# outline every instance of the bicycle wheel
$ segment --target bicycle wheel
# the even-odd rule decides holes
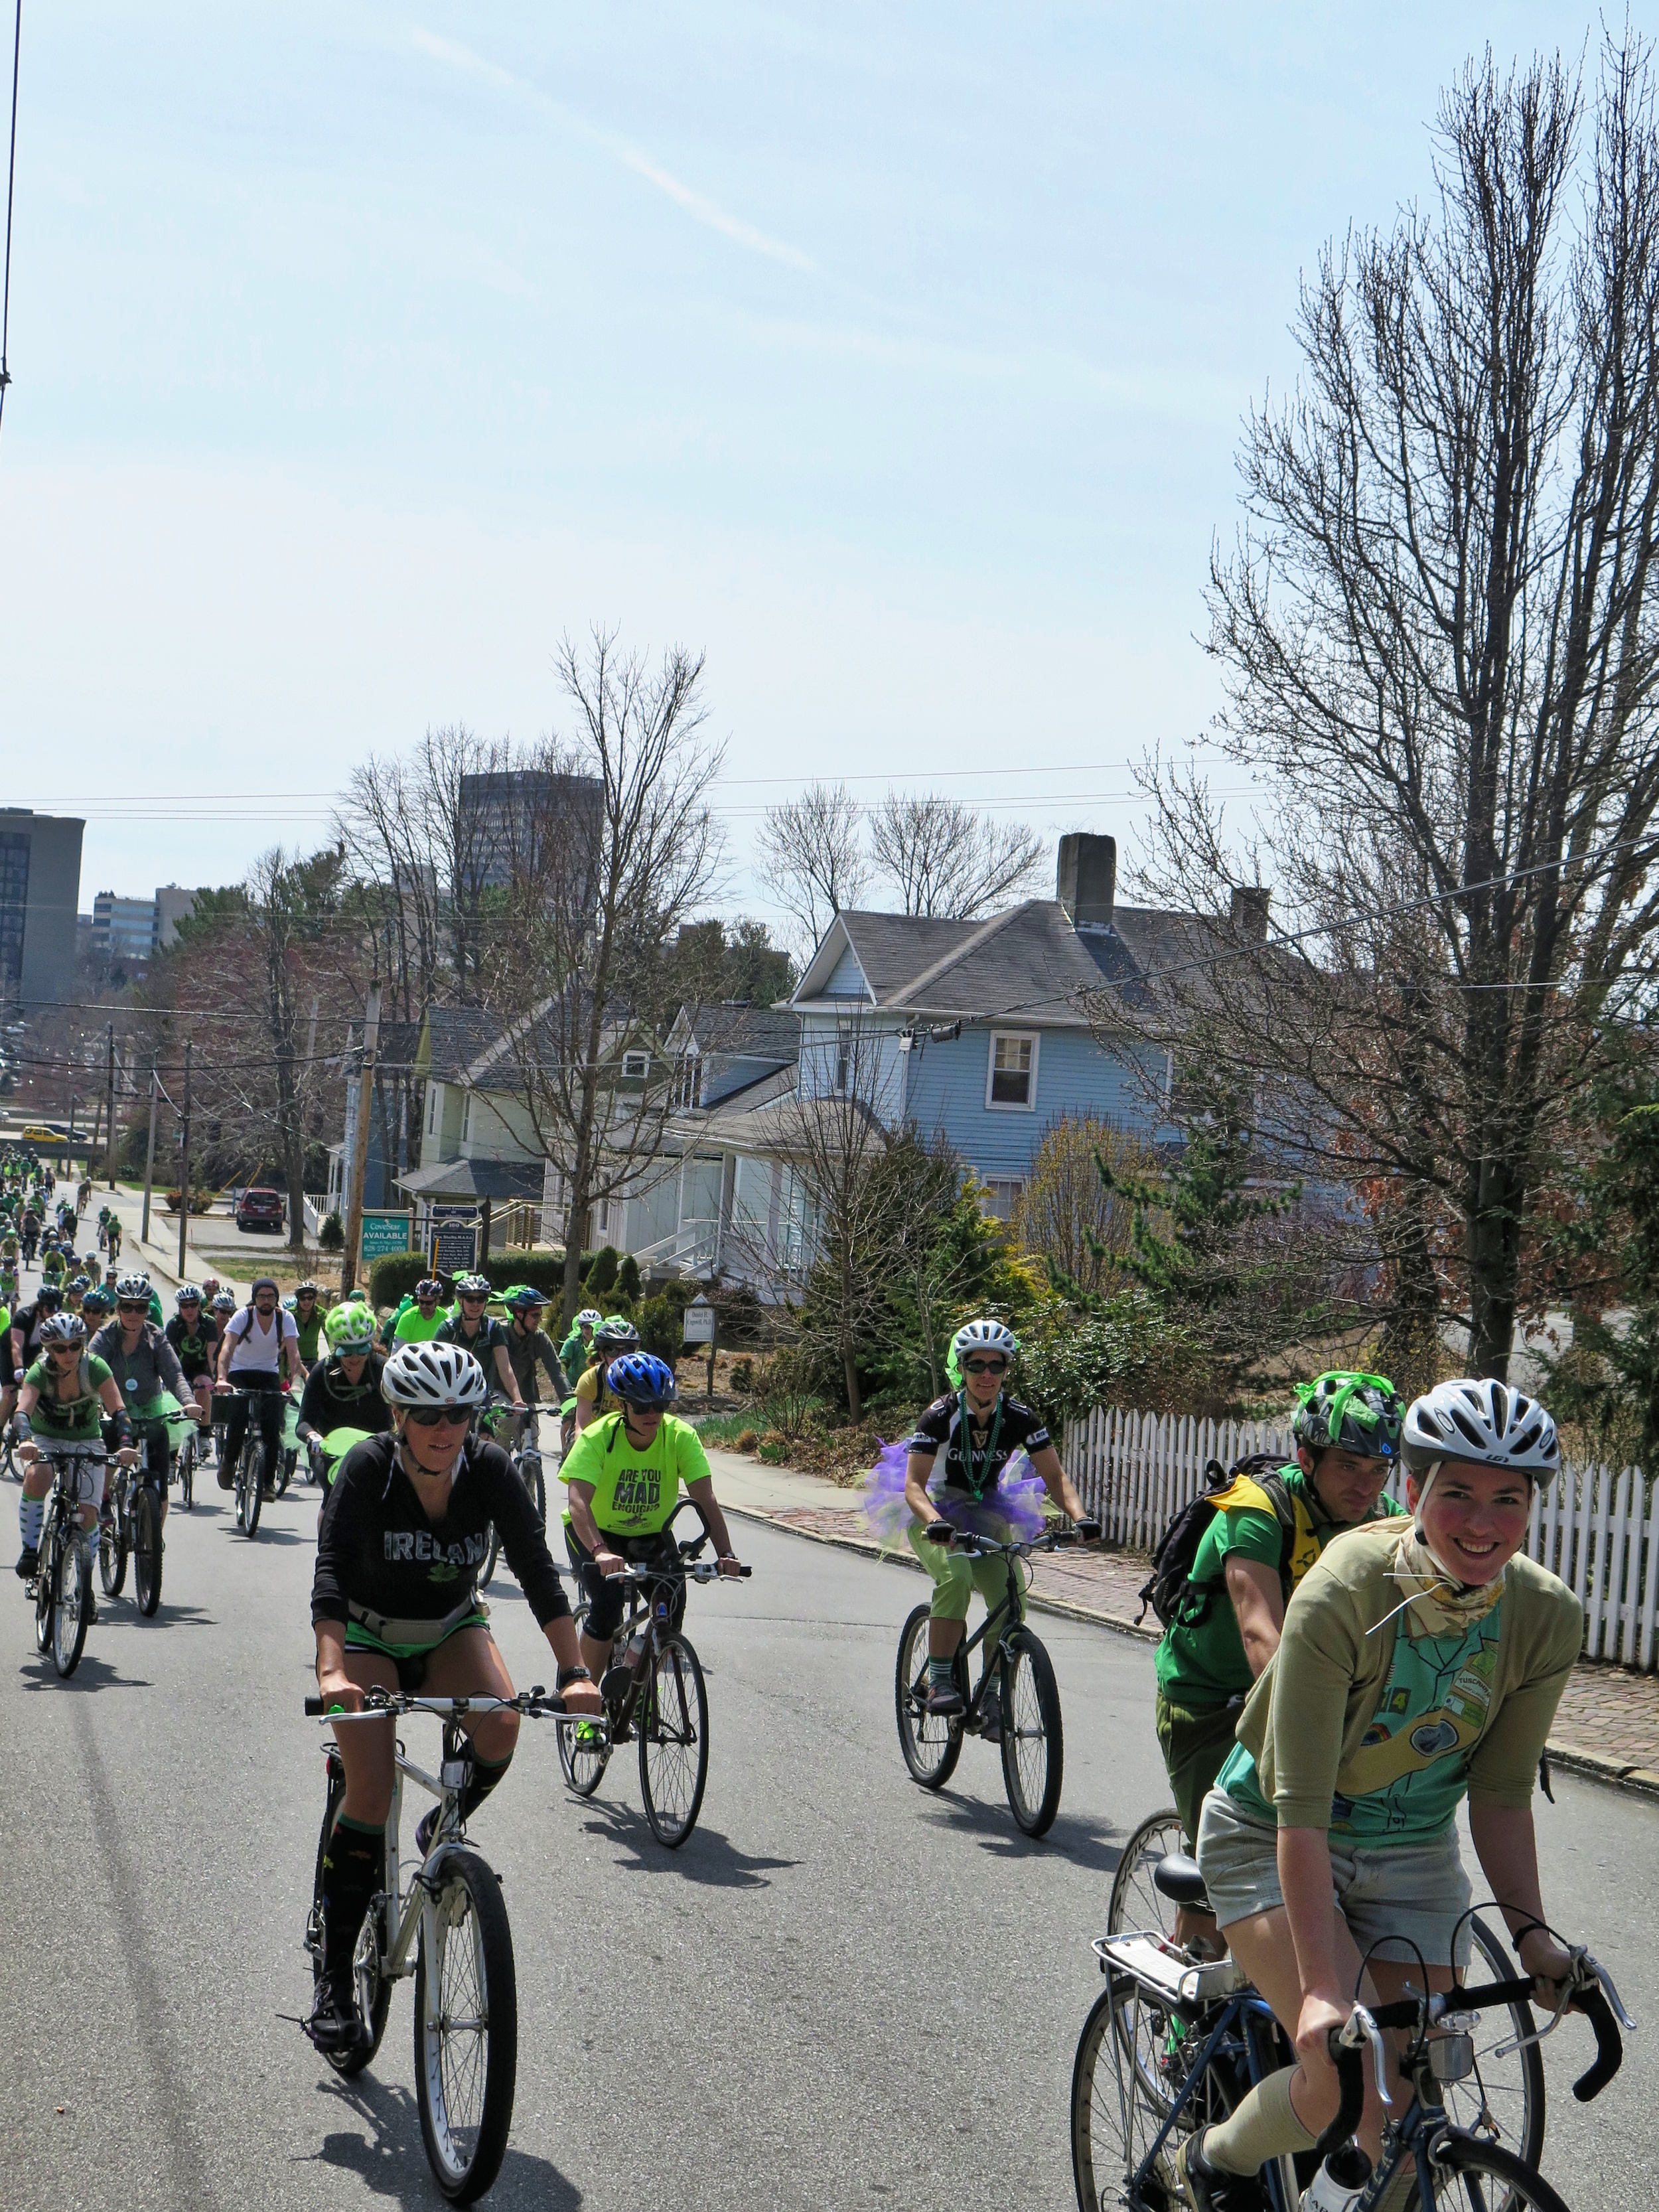
[[[590,1741],[582,1739],[580,1726],[574,1728],[561,1724],[556,1729],[558,1758],[561,1771],[567,1786],[581,1797],[590,1797],[597,1789],[608,1765],[611,1747],[607,1737],[597,1729]]]
[[[113,1504],[113,1517],[109,1523],[100,1525],[98,1540],[98,1562],[100,1577],[105,1594],[112,1598],[118,1595],[124,1588],[130,1550],[130,1539],[124,1531],[122,1504],[117,1500]]]
[[[23,1480],[23,1466],[16,1453],[15,1443],[10,1422],[9,1420],[0,1431],[0,1469],[8,1477],[20,1483]]]
[[[488,1586],[493,1577],[499,1557],[500,1547],[498,1533],[492,1521],[488,1526],[486,1554],[477,1578],[480,1588]]]
[[[193,1484],[198,1449],[198,1436],[192,1431],[185,1435],[178,1456],[177,1469],[180,1506],[185,1511],[192,1510],[193,1504]]]
[[[38,1650],[44,1655],[51,1649],[53,1638],[54,1600],[58,1540],[49,1516],[40,1545],[36,1586],[35,1638]]]
[[[540,1457],[537,1455],[528,1462],[526,1469],[526,1485],[532,1497],[538,1519],[545,1528],[547,1504],[545,1479]]]
[[[1024,1626],[1011,1631],[1003,1662],[1001,1759],[1007,1797],[1017,1824],[1029,1837],[1040,1837],[1051,1826],[1059,1808],[1063,1779],[1063,1741],[1059,1692],[1051,1662],[1042,1642]]]
[[[1502,2212],[1502,2208],[1512,2208],[1514,2212],[1567,2212],[1562,2199],[1528,2165],[1509,2151],[1482,2139],[1454,2131],[1442,2140],[1432,2162],[1435,2179],[1434,2212]],[[1410,2202],[1419,2203],[1419,2191],[1413,2185]]]
[[[285,1449],[277,1453],[276,1472],[273,1480],[273,1493],[279,1498],[286,1494],[295,1463],[296,1453]]]
[[[925,1604],[912,1610],[901,1632],[895,1678],[896,1714],[902,1752],[912,1778],[926,1789],[940,1790],[954,1771],[961,1753],[963,1735],[960,1722],[927,1715],[925,1709],[927,1694],[927,1632],[930,1608]]]
[[[237,1488],[237,1519],[244,1534],[251,1540],[257,1533],[262,1504],[267,1449],[263,1440],[250,1435],[246,1440],[239,1462]]]
[[[77,1533],[58,1548],[54,1563],[53,1612],[52,1648],[57,1674],[64,1679],[74,1674],[82,1655],[88,1627],[88,1607],[91,1595],[91,1549],[84,1536]]]
[[[1135,1828],[1123,1845],[1111,1888],[1108,1911],[1108,1933],[1139,1932],[1158,1933],[1174,1942],[1177,1906],[1154,1887],[1152,1874],[1160,1859],[1170,1854],[1184,1852],[1186,1847],[1178,1812],[1172,1807],[1150,1814]]]
[[[1071,2132],[1074,2184],[1079,2212],[1103,2212],[1103,2208],[1122,2206],[1129,2212],[1177,2212],[1187,2203],[1174,2173],[1174,2154],[1180,2137],[1173,2135],[1152,2168],[1140,2174],[1164,2113],[1146,2094],[1146,2085],[1130,2055],[1152,2035],[1151,2021],[1141,2017],[1148,2000],[1128,1978],[1113,1976],[1085,2020],[1075,2055],[1071,2094]]]
[[[1510,2039],[1533,2035],[1536,2027],[1531,2006],[1524,2002],[1482,2014],[1474,2033],[1474,2070],[1462,2081],[1442,2084],[1447,2115],[1459,2130],[1520,2159],[1529,2169],[1537,2167],[1545,2137],[1545,2079],[1541,2052],[1535,2043],[1497,2057],[1498,2046]],[[1472,1984],[1513,1978],[1520,1972],[1493,1926],[1477,1917],[1469,1923],[1474,1954],[1464,1978]],[[1499,2196],[1488,2212],[1505,2212],[1508,2201]]]
[[[699,1812],[706,1783],[708,1754],[708,1705],[702,1673],[695,1651],[683,1634],[672,1631],[658,1644],[652,1677],[644,1686],[637,1720],[641,1784],[647,1818],[657,1839],[668,1849],[678,1848],[692,1831]]]
[[[350,2051],[323,2053],[336,2073],[348,2079],[363,2070],[378,2051],[388,2017],[392,1984],[379,1972],[386,1932],[380,1915],[372,1905],[360,1935],[354,1959],[360,2008],[368,2032],[367,2040]],[[313,1882],[313,1899],[306,1941],[313,1962],[313,1985],[323,1978],[322,1883],[325,1861],[336,1814],[344,1793],[343,1773],[336,1751],[329,1758],[329,1784],[319,1841]]]
[[[517,2023],[515,1973],[508,1919],[495,1875],[477,1852],[459,1848],[442,1861],[439,1896],[422,1909],[415,1985],[415,2065],[417,2101],[426,2153],[441,2191],[452,2203],[470,2203],[487,2191],[498,2174],[507,2143],[515,2089]]]
[[[135,1503],[133,1522],[133,1553],[135,1594],[142,1615],[153,1618],[160,1604],[162,1575],[162,1540],[160,1504],[155,1493],[147,1484],[139,1490]]]

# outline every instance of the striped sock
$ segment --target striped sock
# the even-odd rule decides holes
[[[952,1686],[954,1679],[953,1660],[950,1657],[930,1656],[928,1662],[928,1683],[930,1692],[948,1689]]]
[[[44,1522],[46,1500],[21,1496],[19,1502],[20,1523],[22,1545],[28,1549],[38,1550]]]

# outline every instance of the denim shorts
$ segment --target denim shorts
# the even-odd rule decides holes
[[[1470,1938],[1467,1915],[1473,1894],[1460,1857],[1457,1831],[1454,1825],[1427,1843],[1354,1850],[1330,1838],[1334,1905],[1343,1915],[1362,1956],[1376,1946],[1383,1960],[1409,1961],[1413,1944],[1427,1966],[1448,1965],[1455,1930],[1460,1968],[1468,1962]],[[1212,1788],[1203,1802],[1196,1853],[1219,1926],[1281,1907],[1284,1902],[1277,1864],[1277,1829],[1255,1820],[1226,1792]]]

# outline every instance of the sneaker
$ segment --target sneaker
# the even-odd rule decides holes
[[[39,1552],[36,1547],[25,1545],[21,1553],[15,1566],[15,1571],[20,1579],[33,1580],[39,1575]]]
[[[576,1747],[586,1749],[597,1749],[602,1746],[603,1739],[599,1727],[592,1720],[584,1720],[577,1724],[573,1732],[573,1741]]]
[[[233,1486],[233,1472],[222,1458],[216,1464],[217,1486],[222,1491],[229,1492]]]
[[[344,1970],[325,1973],[317,1982],[313,2011],[303,2027],[319,2052],[349,2051],[365,2039],[364,2023],[356,1999],[355,1972],[349,1965]]]
[[[1000,1689],[994,1685],[984,1692],[980,1707],[981,1734],[984,1741],[994,1744],[1000,1742],[1003,1732],[1003,1717]]]
[[[1225,2178],[1203,2159],[1201,2148],[1204,2130],[1200,2129],[1182,2140],[1176,2155],[1176,2173],[1193,2212],[1223,2212],[1218,2192]]]
[[[966,1708],[959,1686],[953,1682],[942,1688],[931,1689],[927,1698],[925,1710],[929,1716],[938,1717],[954,1717],[962,1715]]]

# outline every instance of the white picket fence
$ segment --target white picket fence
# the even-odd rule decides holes
[[[1654,1672],[1659,1661],[1659,1485],[1650,1484],[1640,1468],[1566,1468],[1544,1496],[1534,1498],[1526,1551],[1568,1583],[1585,1609],[1585,1656]],[[1105,1407],[1066,1425],[1065,1462],[1088,1510],[1101,1521],[1107,1541],[1149,1553],[1174,1516],[1201,1488],[1206,1464],[1212,1458],[1226,1467],[1257,1450],[1292,1455],[1290,1432],[1263,1425],[1139,1413]]]

